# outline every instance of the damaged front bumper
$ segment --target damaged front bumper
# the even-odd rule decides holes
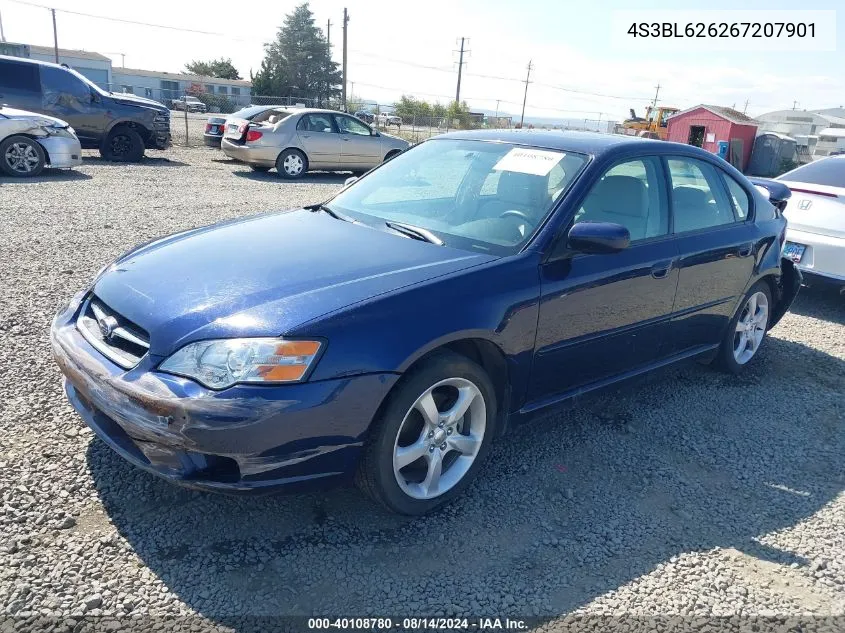
[[[297,489],[313,484],[326,485],[349,479],[355,472],[363,440],[380,403],[399,376],[391,374],[370,374],[335,380],[277,386],[236,386],[220,391],[211,391],[190,380],[154,371],[161,358],[145,356],[138,365],[128,371],[118,367],[93,348],[76,329],[75,320],[82,297],[77,296],[70,306],[55,318],[50,332],[54,356],[64,376],[67,397],[89,427],[115,451],[135,466],[190,488],[234,493]]]

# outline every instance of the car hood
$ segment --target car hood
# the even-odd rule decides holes
[[[194,340],[244,336],[278,336],[321,316],[372,297],[490,261],[495,257],[431,244],[336,219],[324,213],[300,210],[286,213],[274,213],[182,233],[149,243],[116,260],[96,281],[93,292],[112,309],[150,333],[150,354],[165,355]]]
[[[164,111],[168,110],[163,104],[155,100],[142,97],[126,93],[110,93],[110,98],[116,102],[123,104],[148,107]]]
[[[2,107],[0,110],[0,114],[10,119],[23,120],[35,120],[46,121],[55,126],[60,127],[66,127],[70,126],[67,122],[58,118],[42,114],[29,111],[6,107]]]

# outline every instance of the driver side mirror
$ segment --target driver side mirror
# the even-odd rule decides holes
[[[573,225],[567,234],[567,243],[570,250],[583,253],[594,254],[607,254],[619,252],[628,247],[630,242],[630,234],[628,229],[621,224],[602,222],[580,222]]]
[[[380,135],[377,129],[373,128],[370,129],[372,137],[373,136],[376,137],[380,136]]]

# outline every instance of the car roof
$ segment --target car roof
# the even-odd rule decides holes
[[[511,143],[564,151],[578,152],[588,154],[599,155],[609,150],[622,146],[629,148],[640,146],[655,149],[655,144],[666,145],[665,141],[623,135],[567,130],[536,130],[515,129],[511,130],[478,130],[460,131],[443,134],[432,139],[442,139],[481,140],[483,141]]]
[[[0,55],[0,61],[5,61],[27,63],[53,67],[67,70],[69,66],[30,58],[24,58],[12,56]]]

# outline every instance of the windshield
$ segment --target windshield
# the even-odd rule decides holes
[[[372,226],[383,227],[385,221],[403,223],[431,231],[448,246],[500,254],[514,254],[529,240],[548,214],[553,204],[572,183],[586,162],[588,157],[580,154],[476,140],[434,139],[423,143],[398,156],[336,196],[330,203],[333,209]]]
[[[845,187],[845,158],[840,158],[836,157],[819,160],[797,168],[776,178],[780,180],[836,187]]]

